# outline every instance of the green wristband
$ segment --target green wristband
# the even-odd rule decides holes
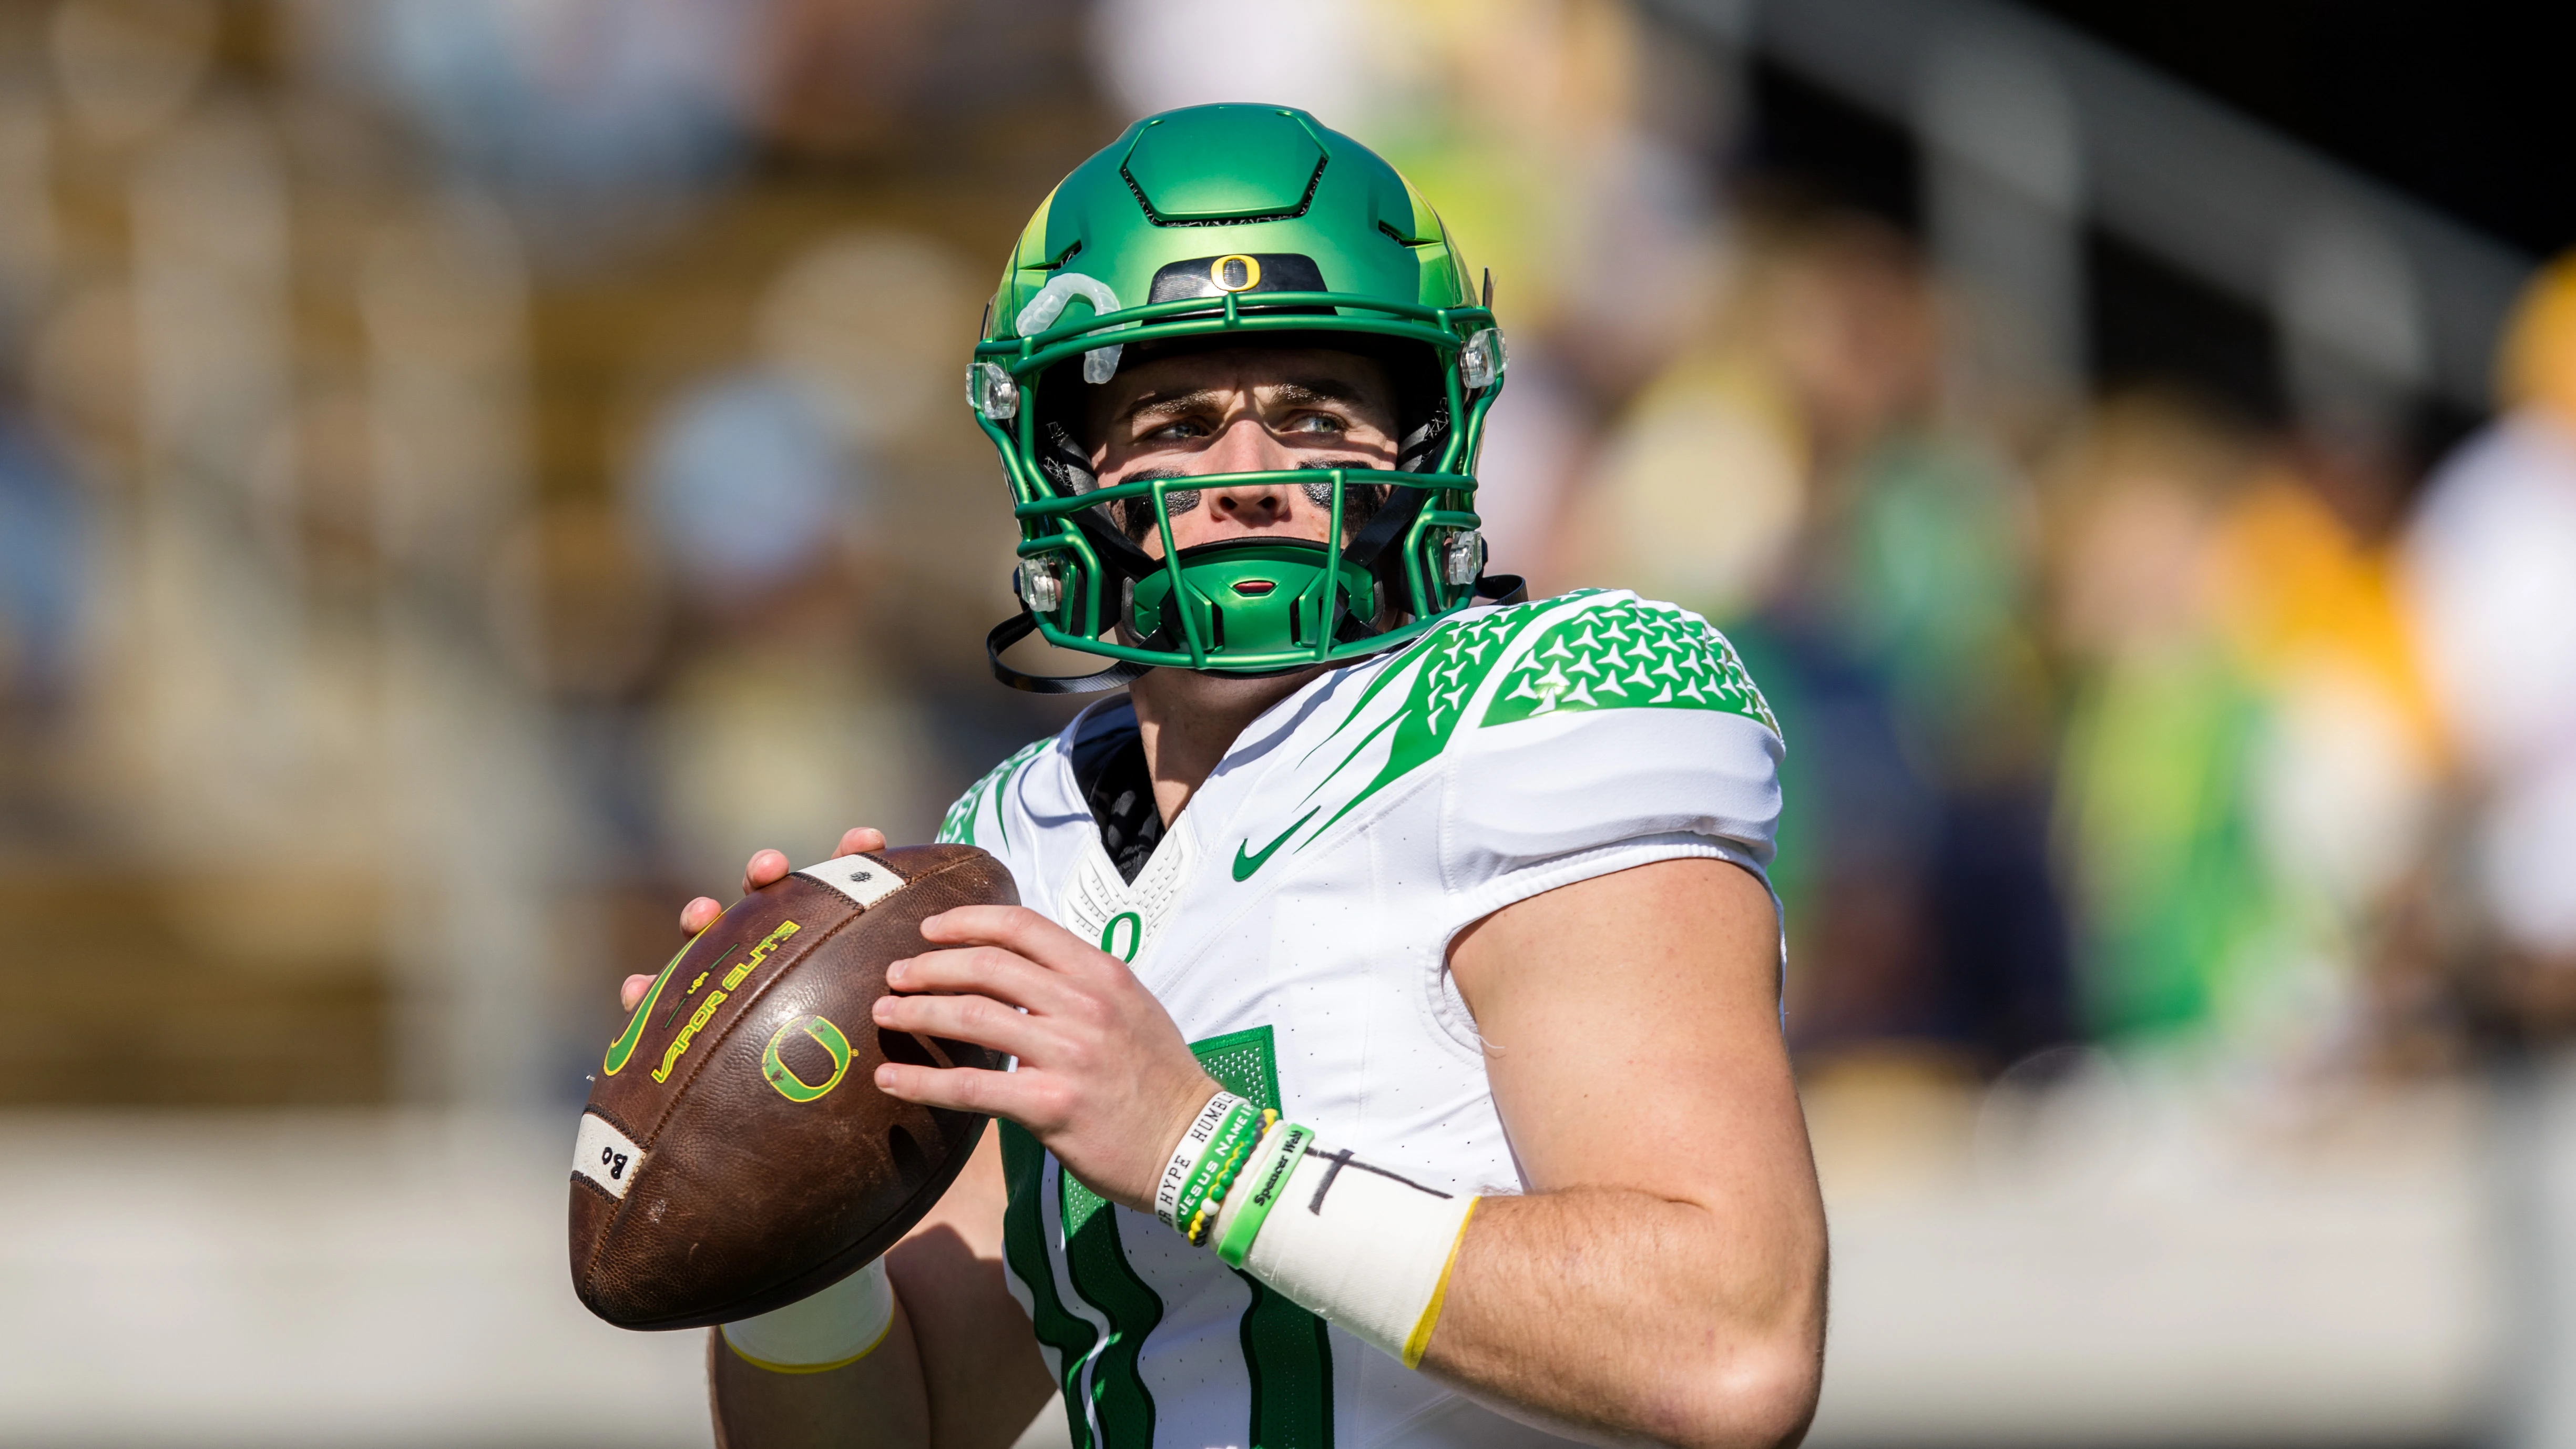
[[[1254,1241],[1273,1206],[1284,1193],[1288,1181],[1315,1134],[1302,1124],[1284,1123],[1279,1126],[1280,1144],[1268,1161],[1259,1164],[1240,1212],[1226,1227],[1217,1246],[1218,1256],[1230,1267],[1242,1269]]]
[[[1194,1168],[1178,1193],[1173,1214],[1173,1226],[1184,1231],[1214,1188],[1222,1171],[1258,1138],[1262,1116],[1250,1104],[1238,1102],[1212,1136]]]

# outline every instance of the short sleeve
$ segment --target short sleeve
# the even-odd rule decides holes
[[[1446,752],[1439,849],[1443,882],[1459,926],[1523,898],[1573,882],[1662,859],[1698,856],[1727,859],[1766,881],[1781,804],[1782,738],[1766,702],[1724,637],[1694,613],[1616,593],[1558,616],[1512,651],[1475,704],[1472,724]]]

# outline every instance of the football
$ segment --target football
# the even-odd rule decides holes
[[[871,1018],[889,963],[925,950],[920,922],[953,906],[1017,903],[1008,869],[970,845],[933,845],[846,856],[798,871],[742,898],[665,966],[604,1058],[578,1126],[570,1184],[570,1267],[579,1299],[603,1320],[630,1329],[680,1329],[735,1320],[791,1303],[833,1283],[885,1251],[928,1211],[965,1163],[986,1125],[982,1116],[902,1103],[872,1085],[880,1061],[1000,1069],[1005,1059],[971,1044],[879,1030]]]

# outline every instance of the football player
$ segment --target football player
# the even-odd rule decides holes
[[[805,1302],[721,1329],[711,1355],[718,1434],[729,1446],[1009,1444],[1051,1395],[1084,1449],[1632,1442],[1753,1446],[1795,1442],[1819,1392],[1826,1242],[1817,1183],[1779,1027],[1780,925],[1764,875],[1779,807],[1777,724],[1727,642],[1694,614],[1615,591],[1530,601],[1483,573],[1473,463],[1507,363],[1489,300],[1430,206],[1379,156],[1294,109],[1199,106],[1140,120],[1050,194],[1007,260],[968,374],[969,404],[999,451],[1020,526],[1019,615],[993,632],[993,668],[1023,689],[1124,691],[1001,763],[954,805],[940,834],[1005,860],[1025,905],[955,909],[923,927],[937,948],[894,967],[881,1026],[984,1044],[1017,1059],[1011,1072],[885,1065],[875,1082],[896,1097],[1000,1119],[935,1213],[881,1261]],[[1000,656],[1031,633],[1114,661],[1077,680],[1027,677]],[[746,889],[784,875],[784,855],[752,858]],[[719,906],[697,899],[681,925],[703,928]],[[885,844],[860,828],[842,853]]]

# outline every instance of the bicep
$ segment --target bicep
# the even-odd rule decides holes
[[[1793,1444],[1814,1407],[1822,1338],[1824,1237],[1822,1210],[1777,1014],[1777,928],[1770,896],[1755,876],[1721,860],[1684,858],[1623,870],[1537,895],[1488,916],[1454,944],[1449,961],[1486,1044],[1489,1085],[1532,1195],[1501,1200],[1470,1218],[1424,1367],[1554,1421],[1660,1442]]]
[[[1450,967],[1487,1046],[1487,1075],[1515,1153],[1535,1190],[1616,1186],[1713,1207],[1746,1207],[1748,1195],[1791,1210],[1813,1195],[1812,1165],[1778,1018],[1778,922],[1769,892],[1753,874],[1719,859],[1666,860],[1582,881],[1516,903],[1479,921],[1452,944]]]

